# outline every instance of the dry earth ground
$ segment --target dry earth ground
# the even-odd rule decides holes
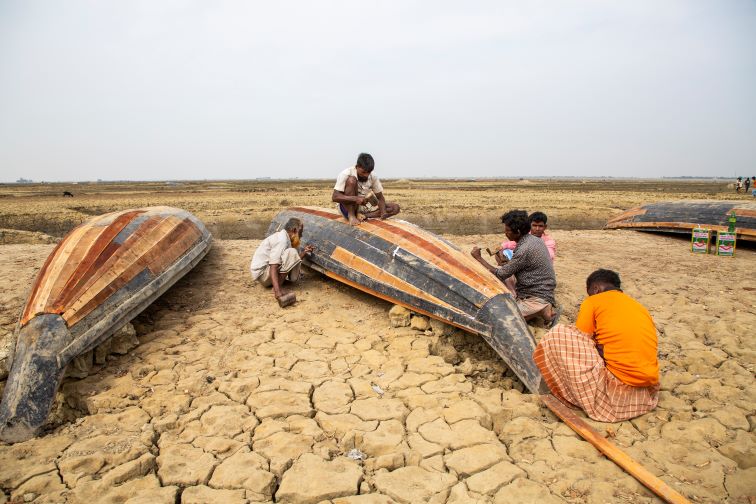
[[[11,446],[0,444],[0,501],[145,503],[252,502],[416,503],[421,502],[653,502],[656,498],[548,412],[512,378],[498,358],[479,338],[456,331],[447,334],[438,326],[422,331],[423,319],[414,320],[415,327],[391,328],[387,315],[390,305],[310,272],[297,290],[300,303],[281,311],[268,291],[250,282],[247,263],[258,241],[217,241],[208,258],[134,321],[140,345],[125,356],[114,356],[83,380],[68,379],[61,389],[61,405],[44,437]],[[626,423],[593,424],[657,475],[695,502],[752,502],[756,493],[756,391],[754,387],[756,300],[752,281],[756,255],[752,250],[740,250],[735,258],[691,256],[686,240],[624,231],[558,231],[558,298],[565,307],[564,319],[574,320],[587,273],[599,266],[620,270],[626,291],[650,308],[660,331],[662,390],[658,409]],[[0,245],[0,290],[2,331],[11,331],[27,289],[52,244]],[[447,236],[463,247],[494,244],[500,236]],[[354,447],[366,456],[361,462],[346,456]]]
[[[385,197],[399,203],[403,209],[402,218],[435,232],[462,235],[500,232],[499,217],[504,210],[514,208],[545,211],[555,229],[601,229],[607,220],[624,210],[648,202],[675,199],[747,199],[745,194],[735,194],[724,181],[649,180],[512,179],[506,180],[385,180]],[[202,219],[217,239],[238,239],[263,238],[272,217],[281,209],[291,206],[331,206],[332,181],[303,181],[271,181],[189,182],[177,184],[134,182],[129,183],[0,185],[0,228],[40,232],[59,237],[92,216],[112,211],[151,205],[170,205],[190,211]],[[75,193],[75,198],[62,197],[64,189]]]

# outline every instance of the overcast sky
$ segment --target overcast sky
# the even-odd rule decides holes
[[[36,180],[278,178],[329,178],[353,162],[360,151],[373,153],[379,177],[462,176],[717,176],[756,175],[756,4],[753,0],[551,1],[265,1],[164,1],[0,0],[0,181],[24,177]]]

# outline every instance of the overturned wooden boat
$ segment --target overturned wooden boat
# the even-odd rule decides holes
[[[648,204],[628,210],[608,221],[605,227],[609,229],[628,229],[689,234],[693,228],[702,227],[718,232],[728,230],[728,218],[734,211],[736,218],[736,231],[738,239],[756,241],[756,202],[738,201],[712,201],[680,200],[682,201],[661,202]]]
[[[480,335],[496,351],[530,391],[537,393],[547,390],[532,359],[535,341],[519,311],[512,295],[500,281],[471,257],[446,240],[409,223],[399,220],[367,220],[357,227],[350,226],[339,212],[314,208],[294,208],[279,212],[268,230],[269,235],[281,229],[290,218],[298,218],[304,223],[303,242],[315,245],[316,250],[307,261],[307,265],[334,279],[391,302]]]
[[[0,406],[0,438],[8,442],[17,442],[34,436],[46,420],[67,364],[77,356],[96,347],[145,308],[196,265],[207,254],[213,238],[202,222],[189,212],[169,207],[149,207],[111,213],[97,217],[77,227],[64,237],[47,259],[32,286],[29,298],[22,312],[18,327],[15,354]]]

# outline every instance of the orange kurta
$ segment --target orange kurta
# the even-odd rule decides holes
[[[597,345],[603,348],[603,356],[608,370],[625,384],[637,387],[653,386],[659,383],[657,351],[657,336],[654,322],[646,308],[622,291],[612,290],[587,297],[582,304],[575,324],[577,328],[586,333],[594,335]]]

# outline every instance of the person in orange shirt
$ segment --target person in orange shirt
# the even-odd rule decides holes
[[[537,345],[533,357],[553,395],[564,402],[583,409],[591,419],[614,423],[636,417],[654,409],[658,403],[659,373],[657,354],[657,334],[653,319],[645,307],[622,291],[619,274],[611,270],[599,269],[589,275],[586,282],[588,296],[582,303],[574,326],[558,325],[546,334]]]

